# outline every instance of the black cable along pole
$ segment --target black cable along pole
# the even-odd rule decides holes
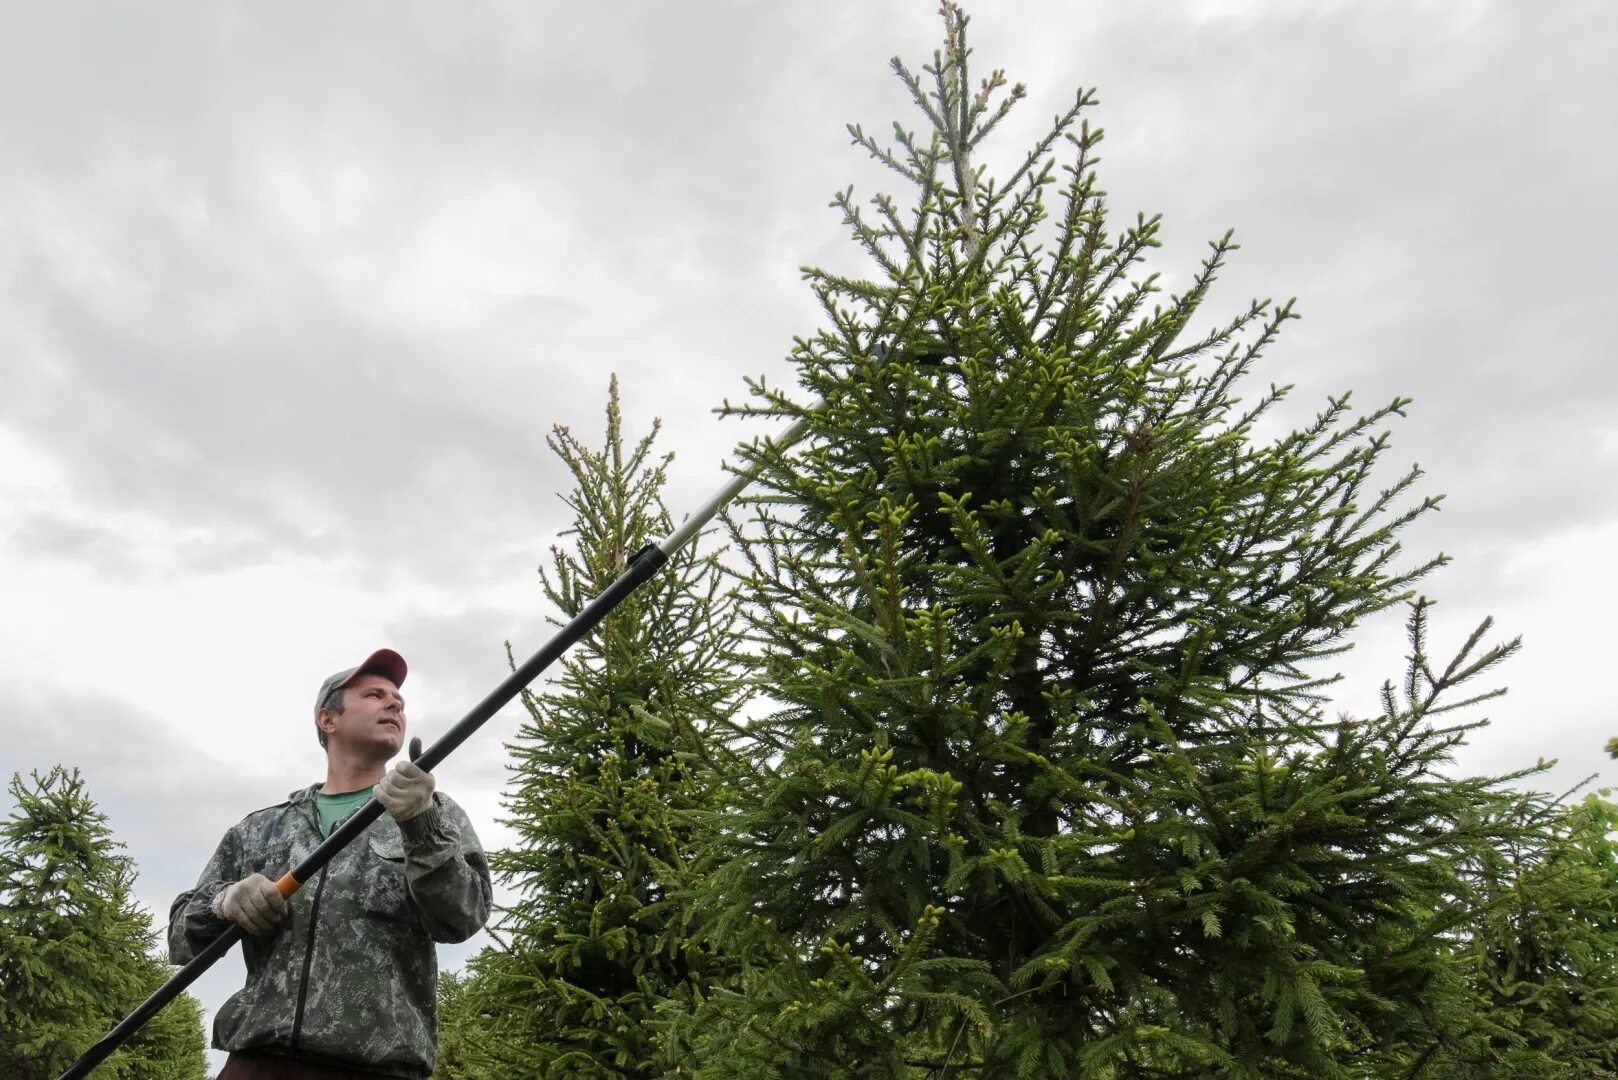
[[[723,508],[754,480],[758,466],[738,472],[710,499],[658,544],[650,544],[636,553],[625,570],[536,653],[513,672],[445,734],[412,761],[430,772],[635,590],[658,571]],[[58,1080],[77,1080],[92,1071],[170,1001],[179,995],[244,936],[245,930],[233,923],[61,1074]],[[304,861],[275,882],[283,897],[290,897],[385,811],[374,796],[341,824]],[[806,432],[810,416],[826,407],[822,398],[771,444],[785,450]],[[871,350],[879,365],[884,358],[880,344]]]

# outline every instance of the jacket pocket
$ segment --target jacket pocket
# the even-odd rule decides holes
[[[368,842],[371,850],[380,858],[386,861],[403,863],[405,856],[403,837],[395,830],[379,830],[369,835]]]
[[[368,914],[387,920],[409,921],[414,918],[408,898],[406,870],[406,854],[402,838],[396,830],[386,830],[369,836],[367,840],[369,857],[361,900]]]

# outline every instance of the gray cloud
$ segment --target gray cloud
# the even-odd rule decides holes
[[[0,693],[0,726],[8,735],[0,746],[0,776],[43,774],[58,763],[80,771],[87,789],[142,873],[138,892],[163,922],[169,899],[194,882],[196,874],[226,829],[249,810],[279,801],[296,785],[243,771],[239,764],[211,752],[206,738],[183,738],[146,709],[101,691],[11,687]]]
[[[1362,7],[1313,8],[1287,16],[1256,10],[1226,18],[1188,19],[1163,8],[1112,24],[1082,50],[1095,69],[1077,73],[1103,87],[1102,119],[1117,135],[1102,173],[1131,209],[1168,210],[1165,258],[1183,273],[1199,243],[1233,225],[1243,245],[1217,294],[1230,307],[1247,295],[1298,295],[1305,318],[1285,333],[1257,378],[1299,383],[1294,409],[1308,411],[1328,393],[1352,388],[1364,408],[1401,393],[1416,398],[1411,422],[1398,426],[1395,448],[1427,466],[1435,489],[1454,493],[1444,517],[1456,536],[1526,535],[1612,517],[1601,501],[1583,497],[1616,463],[1594,452],[1599,433],[1614,431],[1618,383],[1599,329],[1607,293],[1594,282],[1614,280],[1613,246],[1593,239],[1612,228],[1605,192],[1618,183],[1618,156],[1592,146],[1589,136],[1618,122],[1618,103],[1600,74],[1618,42],[1618,25],[1599,4],[1532,13],[1505,5],[1436,6],[1390,18]],[[1060,78],[1047,60],[1047,82]]]
[[[330,12],[265,25],[229,6],[187,15],[86,21],[72,12],[40,13],[35,34],[13,39],[6,65],[19,132],[0,158],[8,167],[6,352],[12,391],[0,406],[0,422],[50,447],[67,471],[62,500],[151,515],[208,532],[246,534],[218,551],[187,550],[184,557],[226,562],[295,551],[364,550],[373,571],[407,559],[420,572],[425,519],[461,551],[545,531],[550,519],[524,509],[554,485],[542,439],[552,420],[588,411],[600,397],[604,362],[647,371],[684,360],[715,327],[706,294],[717,270],[769,258],[771,201],[733,200],[728,186],[768,167],[746,140],[767,131],[784,151],[788,133],[720,87],[719,60],[736,46],[706,21],[665,13],[651,24],[579,26],[580,40],[624,41],[615,65],[546,34],[514,32],[502,16],[451,31],[432,16],[330,27]],[[452,281],[464,325],[407,329],[376,297],[353,290],[438,272],[423,259],[479,260],[434,229],[478,226],[477,242],[501,227],[478,219],[490,192],[537,238],[564,245],[526,253],[558,289],[495,290]],[[172,571],[175,560],[117,549],[117,530],[62,521],[48,510],[13,540],[35,555],[70,531],[101,548],[111,572]],[[650,48],[686,47],[692,75],[672,88]],[[575,280],[618,289],[611,318],[566,292]],[[322,257],[371,248],[381,256],[347,280]],[[51,100],[48,126],[26,101]],[[445,553],[430,568],[453,576],[456,562]],[[586,85],[598,114],[579,108]],[[724,28],[745,31],[757,14]]]

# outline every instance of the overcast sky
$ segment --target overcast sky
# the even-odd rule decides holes
[[[728,448],[749,432],[710,413],[749,373],[783,378],[791,339],[819,325],[800,265],[860,266],[827,201],[842,186],[899,191],[848,145],[845,123],[919,125],[886,61],[925,62],[940,37],[932,2],[579,4],[0,3],[0,774],[76,764],[141,870],[138,895],[162,920],[230,823],[324,774],[309,715],[318,681],[385,643],[408,657],[411,727],[431,740],[503,676],[506,638],[525,656],[544,641],[547,611],[534,572],[565,520],[563,470],[543,444],[553,423],[598,439],[609,372],[619,373],[631,432],[662,417],[676,514],[710,493]],[[1618,15],[1609,3],[976,3],[975,62],[1028,84],[1030,95],[984,158],[1013,163],[1080,86],[1100,88],[1093,120],[1108,129],[1101,175],[1120,225],[1137,210],[1164,214],[1166,244],[1152,265],[1178,280],[1229,226],[1244,245],[1208,304],[1229,313],[1256,296],[1297,296],[1304,320],[1291,324],[1252,382],[1296,382],[1290,417],[1302,420],[1343,389],[1367,409],[1399,393],[1416,398],[1390,456],[1423,465],[1445,508],[1407,535],[1412,557],[1445,550],[1456,563],[1430,580],[1440,655],[1488,614],[1525,649],[1501,674],[1513,688],[1456,768],[1485,773],[1558,757],[1548,788],[1611,769],[1600,748],[1618,729],[1608,686],[1618,597],[1618,369],[1606,339],[1618,288],[1618,78]],[[437,771],[495,847],[505,725],[499,723]],[[1403,656],[1397,618],[1369,627],[1345,665],[1340,708],[1365,714]],[[210,1014],[242,979],[232,956],[197,986]]]

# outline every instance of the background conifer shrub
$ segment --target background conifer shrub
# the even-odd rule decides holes
[[[52,1080],[169,978],[172,968],[152,953],[158,942],[149,916],[133,899],[135,867],[90,796],[78,771],[56,766],[45,774],[13,775],[8,789],[15,806],[0,827],[0,1075],[17,1080]],[[201,1080],[205,1071],[201,1009],[195,998],[186,993],[173,1001],[96,1070],[110,1080]]]

